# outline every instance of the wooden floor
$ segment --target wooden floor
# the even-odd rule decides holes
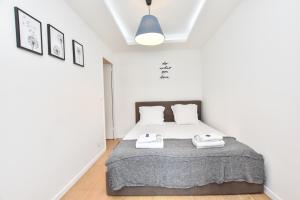
[[[66,193],[62,200],[271,200],[267,196],[263,194],[253,195],[238,195],[216,196],[183,196],[179,197],[171,196],[158,196],[142,197],[144,196],[137,197],[133,197],[129,196],[119,197],[107,196],[106,192],[105,181],[105,170],[106,172],[105,162],[113,148],[118,142],[114,140],[107,140],[107,150],[104,154],[86,174]]]

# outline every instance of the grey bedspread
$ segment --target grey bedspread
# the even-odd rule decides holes
[[[224,138],[226,145],[222,148],[196,149],[193,145],[191,139],[164,139],[164,149],[136,149],[135,144],[136,140],[123,140],[113,151],[106,163],[108,172],[108,183],[111,190],[118,190],[125,186],[157,186],[171,188],[188,188],[196,186],[201,186],[212,183],[220,183],[234,181],[245,181],[249,183],[264,184],[264,161],[262,156],[246,145],[239,142],[231,137]]]

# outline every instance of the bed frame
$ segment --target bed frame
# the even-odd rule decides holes
[[[174,122],[174,116],[172,111],[171,106],[177,104],[196,104],[198,107],[198,111],[197,109],[198,115],[198,119],[201,120],[201,101],[197,100],[192,100],[194,101],[164,101],[140,102],[136,102],[135,105],[135,107],[136,121],[137,123],[140,119],[139,107],[144,106],[165,106],[164,115],[165,122]]]
[[[125,187],[120,190],[116,191],[112,191],[109,187],[107,178],[109,172],[106,173],[106,178],[107,194],[115,196],[181,196],[212,195],[227,195],[244,194],[263,193],[264,189],[263,184],[256,184],[244,182],[235,182],[235,181],[219,184],[214,183],[203,186],[199,186],[191,188],[184,189],[172,188],[156,187],[144,186]],[[201,101],[197,100],[191,101],[163,101],[141,102],[136,102],[135,104],[136,120],[137,123],[140,119],[139,107],[144,106],[165,106],[164,117],[166,122],[174,122],[174,117],[170,106],[177,104],[194,104],[198,105],[198,119],[201,120]]]

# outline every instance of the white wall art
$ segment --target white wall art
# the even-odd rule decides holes
[[[54,27],[49,24],[47,24],[48,45],[48,54],[52,56],[60,59],[65,60],[65,47],[64,34],[60,31]]]
[[[22,10],[17,7],[14,7],[15,13],[16,34],[17,46],[18,47],[25,50],[41,55],[43,55],[42,33],[42,26],[41,22]]]
[[[82,67],[84,67],[84,54],[83,45],[74,40],[72,40],[73,52],[73,63]]]

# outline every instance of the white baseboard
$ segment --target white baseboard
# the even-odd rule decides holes
[[[264,193],[273,200],[284,200],[276,194],[269,188],[266,186],[264,186]]]
[[[63,189],[52,198],[52,200],[57,200],[61,199],[68,190],[84,175],[95,163],[99,158],[105,151],[106,149],[106,145],[103,149],[97,153],[97,155],[74,177],[73,177],[67,185],[65,185]]]

